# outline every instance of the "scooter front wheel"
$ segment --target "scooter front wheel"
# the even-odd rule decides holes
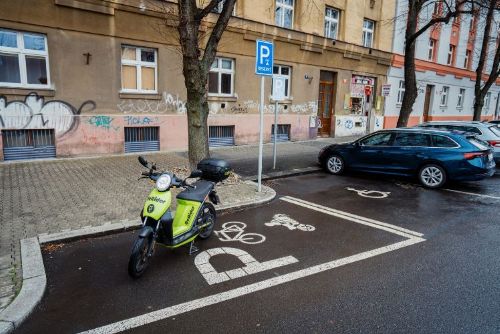
[[[140,237],[135,241],[133,248],[129,261],[128,266],[128,274],[134,278],[139,278],[144,272],[147,268],[149,264],[151,257],[150,256],[153,238],[149,237],[144,238]]]

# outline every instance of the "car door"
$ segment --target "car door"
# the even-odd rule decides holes
[[[388,172],[399,174],[413,174],[420,165],[422,160],[426,158],[429,154],[430,145],[431,143],[429,134],[417,132],[402,131],[396,133],[394,139],[392,146],[386,150],[384,154],[388,165]]]
[[[383,132],[378,132],[357,142],[356,146],[352,152],[352,160],[350,166],[355,169],[370,171],[378,171],[383,170],[386,163],[384,156],[384,151],[391,145],[393,137],[392,131],[385,131]]]

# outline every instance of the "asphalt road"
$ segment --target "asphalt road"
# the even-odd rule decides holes
[[[216,230],[220,232],[206,241],[197,243],[200,253],[190,256],[185,248],[174,251],[158,249],[148,270],[141,279],[133,280],[127,276],[127,263],[135,232],[84,240],[46,249],[44,255],[48,284],[44,300],[16,333],[72,333],[97,329],[93,333],[129,332],[133,333],[198,332],[221,333],[326,333],[500,333],[500,292],[498,288],[500,273],[500,176],[476,183],[453,184],[446,190],[426,190],[408,180],[360,175],[337,177],[319,173],[269,181],[278,194],[278,199],[262,207],[220,216]],[[246,225],[238,236],[241,223]]]

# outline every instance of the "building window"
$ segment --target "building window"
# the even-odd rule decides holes
[[[293,26],[294,1],[295,0],[276,0],[276,4],[275,21],[278,26],[291,29]]]
[[[325,16],[325,37],[332,39],[337,39],[339,23],[339,11],[336,9],[330,7],[326,7]]]
[[[49,67],[47,45],[47,40],[45,35],[32,33],[22,32],[0,29],[0,86],[12,87],[47,88],[50,84]]]
[[[457,101],[457,108],[463,108],[464,99],[465,95],[465,89],[461,88],[459,91],[459,93]]]
[[[432,61],[434,58],[434,54],[436,41],[433,39],[429,39],[428,52],[428,60]]]
[[[486,113],[488,112],[490,108],[491,92],[488,92],[485,97],[484,102],[483,110],[484,108]]]
[[[373,45],[375,23],[374,21],[365,19],[363,23],[363,35],[362,42],[364,47],[369,47],[370,49]]]
[[[212,11],[213,13],[220,14],[222,13],[223,7],[226,0],[223,0],[219,2],[218,3],[214,8]],[[236,5],[234,5],[232,13],[233,16],[237,15],[236,14]]]
[[[464,61],[464,63],[463,67],[466,69],[470,68],[469,67],[470,54],[470,50],[466,50]]]
[[[449,87],[447,86],[443,86],[443,88],[440,101],[440,106],[443,107],[447,106],[448,100],[449,91]]]
[[[156,93],[157,89],[157,51],[153,49],[130,46],[122,46],[121,66],[122,80],[122,92],[147,93]]]
[[[447,61],[447,65],[448,65],[452,66],[454,62],[455,48],[455,46],[451,44],[449,45],[449,49]]]
[[[271,91],[273,92],[273,96],[282,96],[286,98],[290,98],[290,87],[291,71],[291,67],[278,65],[273,66],[273,71],[272,86]],[[281,85],[283,83],[280,87],[276,86],[276,81],[279,80]],[[282,91],[274,91],[279,89]]]
[[[404,97],[405,89],[404,84],[405,84],[404,80],[400,80],[399,83],[398,94],[397,99],[397,103],[400,104],[402,103]]]
[[[215,96],[233,96],[234,78],[234,60],[226,58],[216,58],[213,63],[210,70],[208,80],[208,91],[210,95]]]

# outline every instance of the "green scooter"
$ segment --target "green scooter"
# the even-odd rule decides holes
[[[172,249],[189,244],[189,255],[199,250],[193,245],[196,238],[207,239],[212,233],[216,220],[216,212],[213,204],[217,205],[220,201],[215,190],[216,183],[224,180],[231,174],[231,168],[226,161],[218,159],[204,159],[198,165],[198,170],[193,171],[185,180],[177,178],[173,173],[166,171],[158,172],[155,164],[148,162],[144,157],[139,156],[138,160],[144,167],[148,168],[139,179],[149,179],[155,182],[156,186],[150,193],[145,202],[141,215],[142,227],[139,232],[131,253],[128,265],[128,271],[130,276],[137,278],[143,274],[148,266],[153,255],[157,243]],[[184,188],[177,196],[177,206],[174,218],[170,209],[172,198],[171,187]],[[187,178],[199,178],[199,180],[191,184],[186,183]]]

